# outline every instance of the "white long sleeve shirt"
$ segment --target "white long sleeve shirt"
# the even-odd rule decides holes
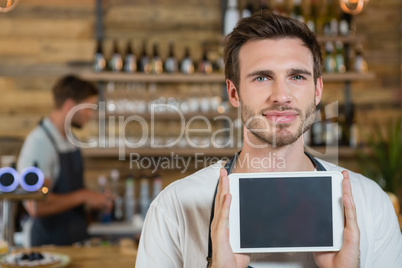
[[[218,180],[221,163],[217,163],[169,185],[161,193],[152,203],[146,217],[141,236],[136,263],[136,268],[206,267],[206,260],[208,248],[208,235],[210,216],[216,185]],[[360,268],[402,268],[402,238],[394,208],[387,194],[373,181],[359,174],[349,171],[353,195],[357,212],[358,223],[360,231]],[[252,267],[289,268],[307,268],[316,267],[312,253],[273,253],[269,254],[251,254],[251,263]],[[319,160],[327,170],[343,171],[344,169],[324,161]]]

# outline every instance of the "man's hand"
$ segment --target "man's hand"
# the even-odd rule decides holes
[[[214,218],[211,224],[211,236],[213,252],[212,259],[212,268],[222,268],[226,267],[231,268],[242,268],[247,267],[250,261],[250,256],[246,254],[234,254],[229,243],[229,230],[228,226],[229,222],[229,211],[231,200],[231,196],[229,192],[229,179],[227,175],[227,171],[223,168],[221,168],[220,173],[219,183],[215,199]]]
[[[80,193],[80,195],[82,195],[84,202],[84,204],[88,205],[91,208],[99,209],[103,209],[110,212],[112,208],[113,204],[113,196],[109,193],[108,192],[102,193],[97,192],[86,189],[82,189]]]
[[[342,171],[343,177],[342,186],[344,211],[345,217],[344,240],[343,246],[339,252],[318,252],[314,253],[315,263],[321,268],[359,268],[359,251],[360,233],[357,221],[356,209],[352,194],[351,185],[348,172],[346,171]]]

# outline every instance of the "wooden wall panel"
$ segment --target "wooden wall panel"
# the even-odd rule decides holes
[[[195,31],[199,30],[218,29],[220,26],[221,15],[220,14],[219,6],[202,6],[195,8],[191,5],[186,4],[177,6],[163,5],[157,6],[150,4],[151,5],[137,6],[123,6],[111,8],[106,14],[105,19],[105,23],[108,28],[121,27],[129,27],[134,31],[138,29],[147,29],[151,31],[156,30],[174,30],[188,28]]]
[[[30,130],[34,128],[43,116],[43,114],[38,113],[34,114],[30,113],[26,113],[24,114],[20,114],[9,116],[11,115],[0,115],[1,128],[0,129],[0,137],[14,137],[18,139],[22,139],[26,137]]]
[[[0,20],[2,27],[0,27],[0,38],[4,39],[13,37],[22,38],[31,38],[37,40],[41,38],[50,38],[73,39],[80,41],[80,39],[88,39],[93,37],[94,19],[90,17],[88,18],[79,18],[75,19],[67,18],[51,18],[47,17],[43,18],[42,17],[24,18],[19,19],[7,17],[0,17]]]
[[[14,91],[6,93],[0,100],[0,112],[12,115],[19,113],[45,113],[51,111],[52,105],[51,94],[48,92],[26,92]]]

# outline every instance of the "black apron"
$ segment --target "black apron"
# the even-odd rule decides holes
[[[215,199],[219,182],[218,180],[213,199],[212,207],[210,217],[209,231],[208,242],[208,248],[207,267],[211,264],[212,260],[212,250],[211,229],[211,224],[213,220],[214,216]],[[236,162],[240,152],[238,152],[225,164],[225,168],[227,172],[227,176],[228,175],[232,172],[233,167]],[[326,171],[326,170],[321,163],[316,160],[313,156],[306,152],[305,153],[309,158],[315,167],[317,171]],[[253,267],[249,266],[247,266],[251,268]]]
[[[37,246],[49,244],[60,245],[70,245],[76,242],[81,241],[87,238],[87,226],[85,210],[83,205],[82,205],[56,215],[36,218],[34,220],[31,232],[31,246]],[[81,154],[79,149],[71,152],[62,153],[58,149],[55,141],[41,120],[40,126],[45,132],[58,154],[60,165],[60,172],[56,183],[53,188],[53,193],[60,194],[69,193],[84,188],[83,179],[83,164]]]

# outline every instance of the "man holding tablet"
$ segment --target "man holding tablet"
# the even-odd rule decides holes
[[[221,162],[203,169],[192,175],[169,185],[152,203],[148,212],[142,232],[136,263],[136,267],[237,267],[322,267],[355,268],[382,267],[391,268],[402,267],[402,239],[394,209],[387,195],[372,181],[360,175],[305,154],[302,134],[310,128],[314,120],[315,107],[320,103],[323,88],[321,59],[321,50],[315,36],[305,24],[290,18],[263,12],[258,12],[252,16],[241,20],[226,40],[224,53],[226,82],[229,99],[233,106],[240,108],[244,126],[244,144],[242,150],[227,162]],[[301,226],[293,225],[288,229],[301,241],[292,245],[292,239],[284,239],[280,236],[274,241],[259,240],[258,232],[266,236],[265,228],[278,228],[271,224],[279,218],[286,220],[293,211],[296,218],[299,209],[293,209],[296,205],[310,216],[341,206],[341,212],[330,213],[316,221],[306,221],[306,225],[321,227],[294,230]],[[280,250],[269,250],[256,251],[242,250],[234,252],[230,238],[233,234],[229,213],[242,210],[236,206],[252,207],[241,201],[243,195],[248,199],[263,196],[254,206],[257,210],[254,214],[247,209],[246,220],[239,216],[240,225],[258,222],[259,214],[269,215],[263,221],[266,225],[247,225],[246,231],[252,229],[257,235],[251,240],[245,235],[244,244],[246,248],[280,248]],[[262,184],[243,186],[238,183],[239,194],[232,193],[234,179],[247,183],[255,181]],[[299,173],[299,178],[289,181],[289,176],[268,178],[274,172],[294,174]],[[334,198],[314,199],[323,191],[339,197],[337,206]],[[266,206],[275,203],[288,208],[270,215],[266,211],[273,211],[274,206]],[[319,237],[311,242],[308,236],[299,234],[308,230],[311,234],[315,229]],[[302,175],[315,172],[323,175],[308,182]],[[335,172],[343,177],[339,181],[335,178],[325,179],[328,175],[325,171]],[[341,233],[343,241],[338,248],[332,244],[337,237]],[[271,195],[278,195],[274,200],[265,199],[262,189]],[[318,202],[327,202],[327,209],[315,208]],[[334,231],[333,226],[338,226],[341,219],[341,231]],[[271,163],[281,163],[281,165],[266,165],[268,157]],[[265,173],[263,180],[259,180],[257,173]],[[307,244],[313,247],[310,251],[304,250]],[[239,202],[233,203],[232,198],[238,197]],[[331,250],[323,251],[327,245]],[[291,199],[297,200],[289,204]]]

